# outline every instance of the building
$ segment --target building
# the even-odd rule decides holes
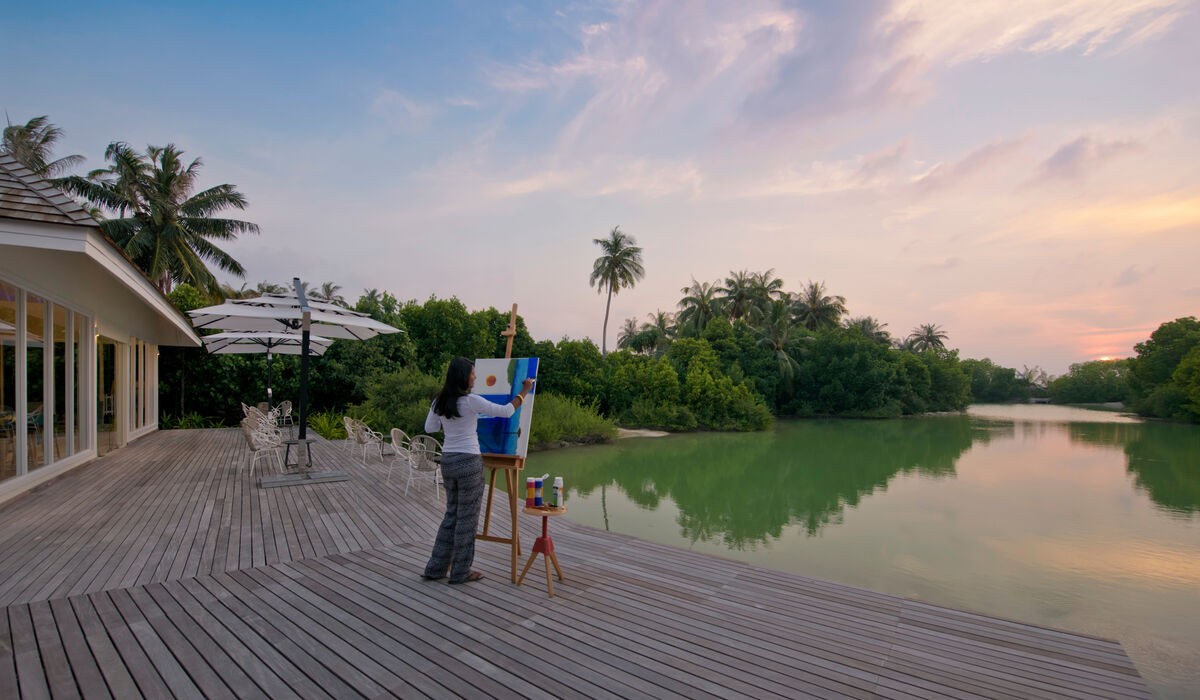
[[[200,346],[200,341],[189,322],[101,230],[94,219],[77,203],[6,155],[0,155],[0,502],[158,428],[158,349],[159,345]]]

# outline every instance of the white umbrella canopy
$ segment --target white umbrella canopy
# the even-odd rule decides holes
[[[247,299],[229,300],[222,304],[189,311],[194,327],[198,329],[218,329],[230,331],[274,331],[299,330],[303,315],[298,297],[291,295],[267,295],[262,297]],[[372,319],[368,315],[321,302],[309,302],[311,331],[325,338],[338,339],[365,339],[381,334],[400,332],[396,328]]]
[[[301,354],[302,334],[293,332],[239,331],[231,331],[205,336],[201,339],[210,353],[219,354],[234,354],[269,353],[295,355]],[[322,355],[334,340],[325,337],[310,335],[309,355]]]

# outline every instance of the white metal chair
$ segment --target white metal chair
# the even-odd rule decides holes
[[[441,445],[434,437],[427,435],[419,435],[412,438],[409,444],[410,461],[411,463],[408,482],[405,489],[405,496],[417,473],[429,473],[435,483],[435,490],[443,484],[440,468],[441,450]]]
[[[290,432],[295,426],[295,422],[293,416],[293,407],[290,401],[285,400],[277,404],[278,415],[277,422],[281,428],[286,425]]]
[[[253,478],[254,470],[260,457],[267,455],[273,455],[282,473],[284,469],[282,457],[279,452],[283,444],[282,433],[277,428],[265,424],[252,415],[248,415],[242,422],[241,427],[250,451],[249,468],[251,478]]]
[[[355,419],[348,416],[343,416],[343,424],[347,435],[345,445],[348,451],[353,455],[353,448],[358,444],[357,433],[357,427]]]
[[[389,484],[392,471],[397,465],[401,465],[407,470],[412,470],[412,456],[410,450],[410,441],[406,433],[398,428],[391,428],[390,435],[392,441],[393,457],[385,480],[385,484]]]
[[[373,448],[378,450],[382,462],[383,456],[383,434],[373,430],[364,422],[360,420],[354,420],[355,426],[355,439],[358,445],[362,447],[363,453],[363,462],[366,463],[367,459],[367,450]]]

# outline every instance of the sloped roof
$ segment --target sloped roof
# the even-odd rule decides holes
[[[97,227],[97,221],[76,202],[45,180],[31,172],[9,154],[0,154],[0,217],[38,222]]]

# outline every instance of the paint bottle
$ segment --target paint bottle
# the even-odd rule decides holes
[[[526,484],[526,507],[533,507],[535,503],[535,477],[527,477]]]
[[[556,508],[560,508],[564,506],[563,495],[563,477],[559,476],[554,478],[553,487],[553,506]]]
[[[543,499],[543,480],[540,478],[536,478],[534,482],[535,488],[534,507],[542,507],[544,502]]]

